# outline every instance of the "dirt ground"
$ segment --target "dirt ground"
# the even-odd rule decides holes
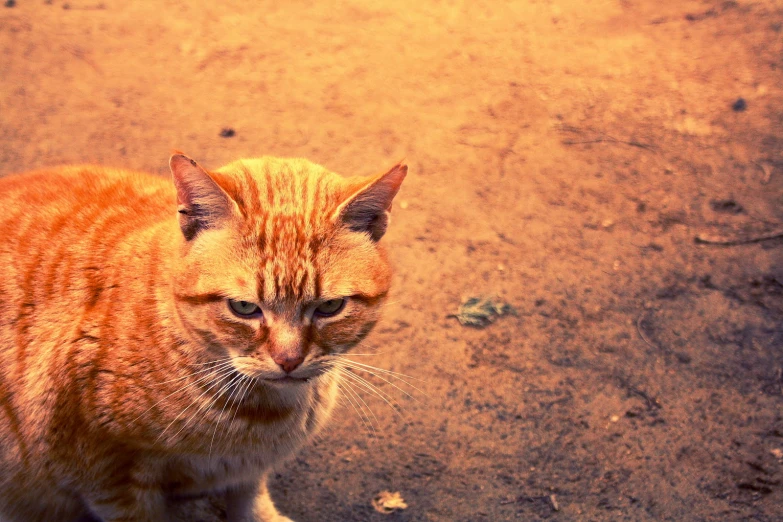
[[[780,520],[783,515],[783,6],[781,0],[699,1],[606,0],[269,2],[18,0],[0,8],[0,175],[55,164],[94,162],[166,174],[169,151],[176,147],[213,169],[240,156],[304,156],[343,174],[370,174],[407,156],[411,172],[394,206],[392,229],[385,239],[397,268],[396,291],[385,317],[357,360],[410,375],[420,391],[367,376],[400,404],[400,414],[366,390],[361,394],[374,415],[360,415],[347,401],[321,438],[275,475],[272,492],[282,512],[300,521],[686,520]],[[452,316],[463,296],[498,295],[518,311],[483,329],[462,327]],[[388,516],[374,512],[370,500],[382,490],[400,491],[409,508]],[[696,236],[733,245],[699,243]]]

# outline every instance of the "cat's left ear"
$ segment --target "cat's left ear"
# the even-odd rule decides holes
[[[354,231],[368,233],[373,241],[378,241],[385,233],[388,226],[392,202],[407,174],[407,166],[402,161],[387,172],[378,176],[373,177],[361,185],[339,206],[335,214],[335,218]]]
[[[230,197],[210,176],[204,169],[193,160],[182,154],[175,154],[170,159],[170,167],[177,193],[178,212],[180,227],[186,240],[190,241],[202,230],[210,228],[217,228],[231,215],[233,202]]]

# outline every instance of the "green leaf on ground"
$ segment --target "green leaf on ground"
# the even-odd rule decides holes
[[[499,317],[506,315],[516,315],[515,309],[509,304],[496,297],[469,297],[464,299],[456,313],[449,316],[457,318],[460,323],[464,326],[470,326],[480,328],[485,327],[492,323]]]

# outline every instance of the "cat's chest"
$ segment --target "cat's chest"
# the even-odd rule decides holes
[[[323,409],[318,405],[314,405],[297,411],[283,421],[266,424],[259,424],[247,419],[236,419],[232,426],[233,433],[225,438],[219,437],[210,452],[205,444],[197,453],[170,454],[162,471],[162,481],[165,490],[174,495],[195,495],[226,490],[238,485],[257,482],[263,473],[275,464],[293,454],[312,433],[314,426],[309,420],[318,416],[314,411]]]
[[[167,452],[164,465],[156,467],[163,486],[170,494],[187,496],[226,490],[241,484],[255,483],[270,467],[293,454],[325,421],[334,406],[336,391],[336,380],[329,380],[306,395],[296,398],[296,406],[272,419],[267,411],[265,415],[238,414],[228,425],[221,426],[223,430],[218,436],[213,423],[207,422],[202,426],[194,426],[191,440],[185,447],[191,448],[192,452]]]
[[[199,495],[226,490],[238,485],[256,482],[263,473],[270,466],[269,456],[261,454],[252,454],[244,456],[224,456],[182,455],[170,459],[166,468],[163,486],[167,493],[174,496],[184,496]]]

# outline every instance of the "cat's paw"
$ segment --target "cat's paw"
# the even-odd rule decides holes
[[[255,518],[252,519],[252,522],[295,522],[295,521],[275,511],[274,513],[267,512],[260,514],[256,512]]]
[[[252,518],[244,519],[240,519],[239,522],[296,522],[291,519],[285,516],[278,514],[271,516],[264,516]]]
[[[256,513],[256,518],[253,519],[253,522],[295,522],[283,514],[282,515],[275,510],[275,511],[271,513],[268,510],[264,513]]]

